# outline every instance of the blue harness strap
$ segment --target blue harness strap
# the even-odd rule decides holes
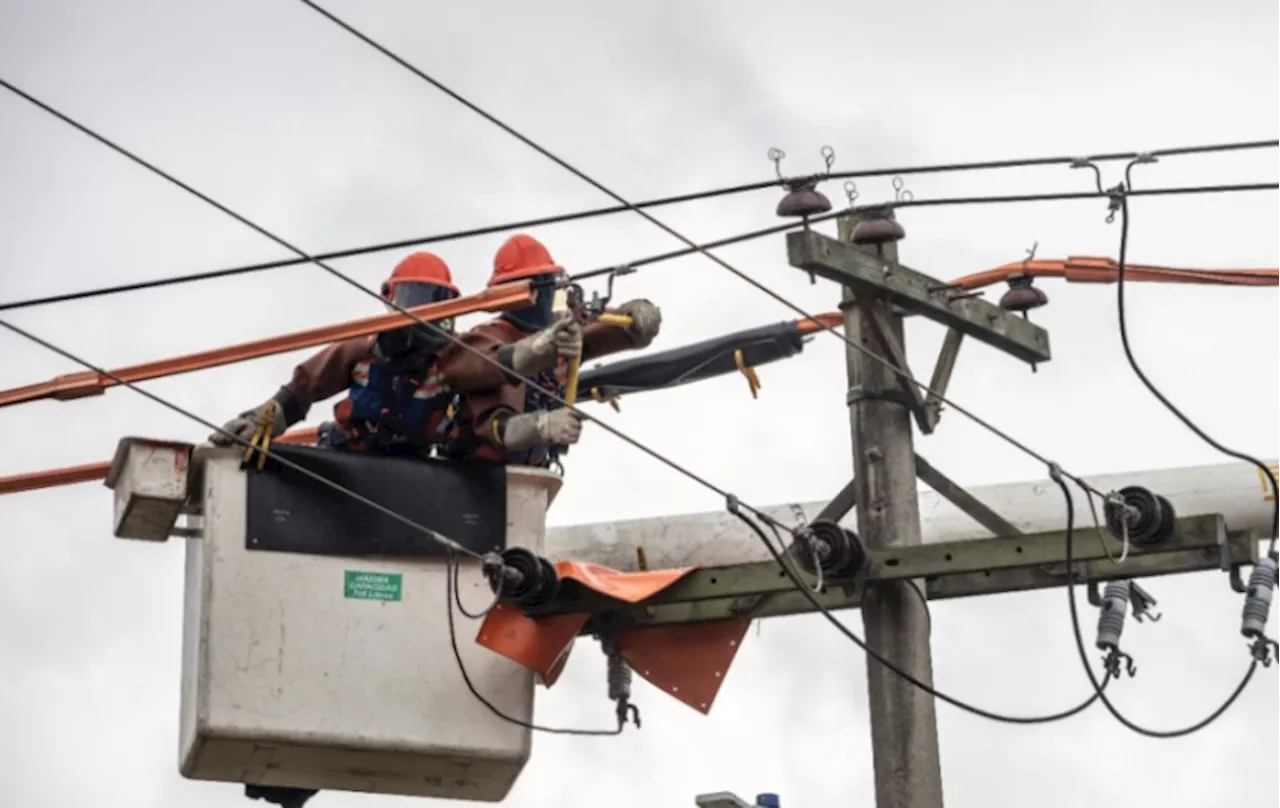
[[[406,454],[421,454],[435,443],[435,435],[431,427],[434,416],[448,405],[450,394],[445,385],[433,390],[434,361],[410,373],[394,373],[384,364],[371,357],[354,369],[349,389],[350,415],[342,425],[346,440],[339,441],[336,434],[329,437],[329,444],[335,448],[344,445],[359,449],[393,455]]]

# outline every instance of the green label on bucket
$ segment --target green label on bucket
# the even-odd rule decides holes
[[[344,577],[344,596],[348,598],[390,601],[400,601],[402,593],[402,574],[381,573],[346,570]]]

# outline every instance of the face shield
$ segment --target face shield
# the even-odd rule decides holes
[[[434,352],[450,342],[448,335],[455,334],[455,319],[451,317],[430,322],[434,327],[413,323],[378,334],[377,345],[380,354],[388,359],[396,359],[417,355],[426,355]],[[401,281],[392,288],[390,301],[386,306],[389,311],[397,311],[391,304],[402,309],[410,309],[427,304],[440,302],[457,297],[457,293],[451,289],[435,284],[423,282]]]
[[[558,273],[534,276],[530,279],[535,285],[536,290],[534,303],[524,308],[505,312],[500,316],[526,333],[532,333],[546,328],[553,320],[556,312],[565,309],[565,290],[556,288],[555,282],[565,277],[563,271]]]

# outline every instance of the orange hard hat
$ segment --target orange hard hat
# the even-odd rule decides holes
[[[408,282],[432,284],[452,291],[456,294],[461,294],[453,281],[449,267],[443,260],[433,253],[423,251],[411,254],[398,263],[389,277],[382,285],[382,295],[390,299],[396,285],[402,282]]]
[[[487,284],[491,287],[500,284],[538,275],[562,272],[563,268],[554,262],[545,246],[535,238],[523,233],[512,236],[503,243],[494,256],[493,272]]]

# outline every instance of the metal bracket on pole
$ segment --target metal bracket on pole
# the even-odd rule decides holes
[[[947,294],[947,284],[897,262],[887,261],[872,252],[811,231],[802,231],[787,234],[789,261],[793,266],[848,287],[859,296],[879,297],[907,311],[923,316],[1030,363],[1043,363],[1051,358],[1048,331],[981,298],[968,297],[955,299]]]
[[[917,453],[915,459],[917,477],[958,508],[997,536],[1010,537],[1022,535],[1021,531],[960,486],[939,471]]]
[[[820,511],[815,520],[827,520],[838,522],[844,518],[857,504],[857,478],[851,478],[838,494]]]
[[[948,385],[958,357],[958,353],[964,337],[963,332],[950,327],[945,337],[936,362],[929,386],[930,391],[926,397],[925,405],[932,429],[937,427],[943,405],[938,396],[945,396]]]
[[[913,382],[906,354],[901,343],[897,339],[882,307],[875,306],[868,299],[862,298],[854,303],[864,314],[875,339],[884,350],[886,357],[893,366],[893,371],[908,407],[922,433],[928,434],[933,431],[934,421],[926,407],[925,397],[917,384]]]

